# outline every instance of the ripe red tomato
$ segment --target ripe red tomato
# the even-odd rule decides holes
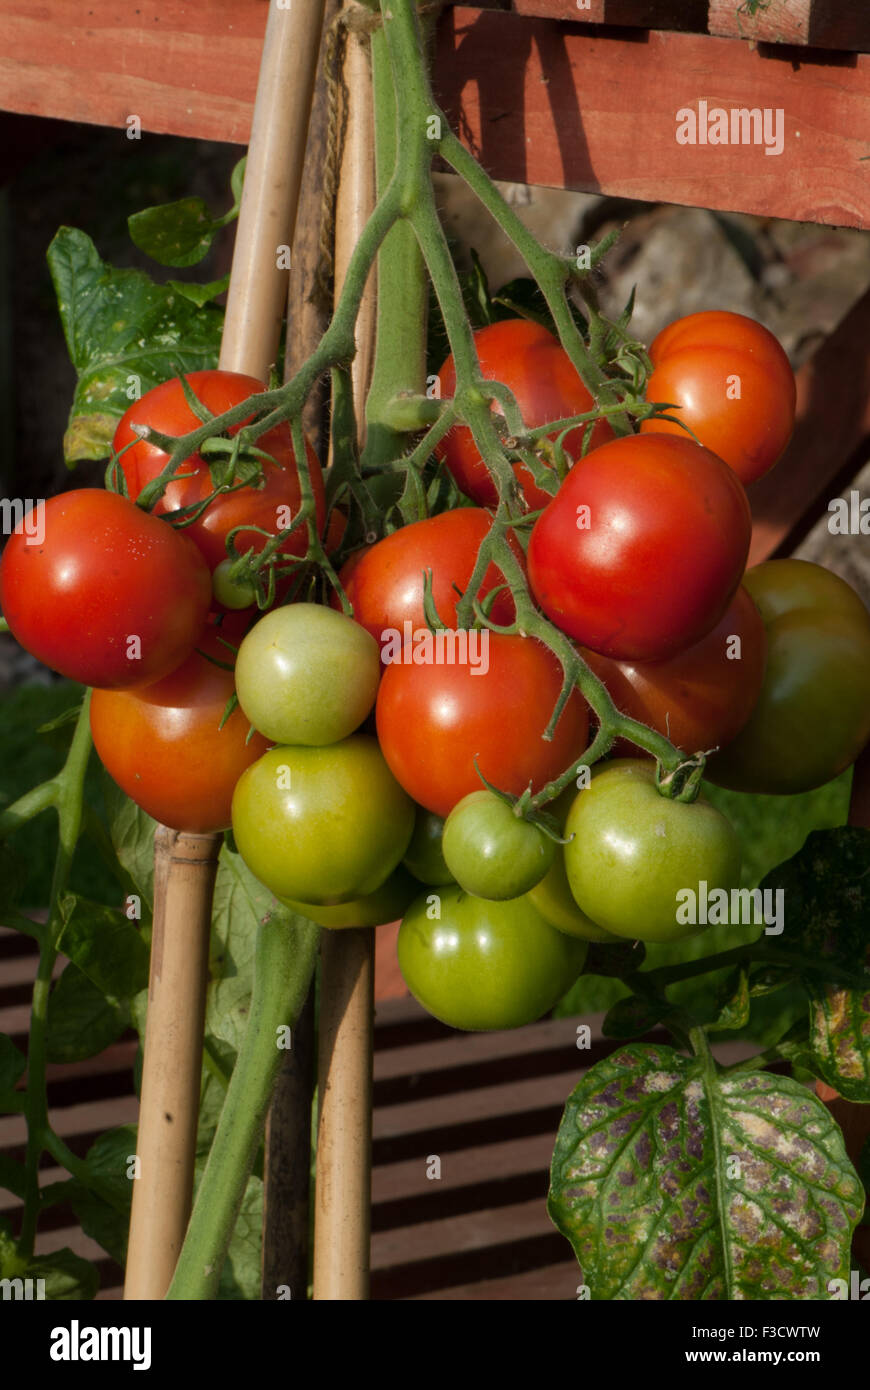
[[[223,711],[234,690],[233,673],[209,661],[200,650],[224,662],[232,662],[232,653],[217,640],[217,629],[209,626],[197,650],[178,668],[159,682],[135,691],[94,690],[91,701],[90,720],[95,747],[108,773],[133,801],[158,821],[174,829],[194,833],[209,833],[230,827],[232,794],[239,778],[270,746],[259,733],[246,742],[250,724],[238,705],[221,730]]]
[[[466,795],[483,787],[474,767],[475,757],[484,776],[500,789],[519,795],[531,781],[536,790],[565,770],[587,747],[588,710],[579,692],[574,691],[562,713],[552,741],[542,739],[561,688],[561,668],[549,650],[532,638],[488,634],[488,670],[465,664],[413,664],[407,647],[402,661],[387,665],[381,682],[376,708],[377,730],[383,754],[397,780],[419,804],[443,817]]]
[[[445,625],[456,628],[456,607],[471,578],[479,547],[493,523],[490,514],[478,508],[459,508],[401,528],[364,551],[353,553],[338,575],[353,606],[355,619],[380,642],[386,628],[403,633],[406,620],[411,623],[413,631],[425,627],[423,571],[432,569],[432,592],[436,608]],[[506,589],[495,598],[491,615],[496,624],[510,624],[515,612],[511,595]],[[488,568],[478,596],[482,597],[505,582],[499,570],[492,563]],[[524,555],[513,535],[510,542],[520,564],[525,569]],[[336,594],[331,597],[332,607],[341,608]]]
[[[745,316],[725,311],[694,313],[671,324],[658,334],[649,350],[654,369],[647,386],[647,400],[673,402],[681,408],[676,414],[691,428],[702,444],[727,462],[745,484],[756,480],[772,467],[784,451],[794,428],[796,395],[794,374],[780,343],[764,326]],[[657,419],[642,422],[641,432],[685,435],[679,425]]]
[[[171,672],[192,652],[205,623],[211,599],[210,575],[199,551],[185,535],[135,506],[128,498],[100,489],[78,489],[45,501],[43,537],[27,536],[21,523],[7,542],[0,564],[0,606],[15,638],[49,668],[83,684],[109,688],[125,688],[146,684]]]
[[[241,525],[257,526],[272,534],[287,527],[300,508],[301,492],[289,424],[283,423],[260,437],[256,446],[273,456],[275,465],[264,464],[265,483],[262,488],[246,487],[218,496],[203,515],[184,529],[200,549],[212,571],[227,557],[226,538],[230,530]],[[117,427],[113,442],[116,452],[130,443],[120,462],[132,499],[163,470],[167,456],[159,448],[138,438],[132,426],[146,424],[168,435],[181,436],[201,424],[185,400],[180,380],[173,378],[152,389],[126,411]],[[215,416],[266,388],[256,378],[232,372],[214,370],[189,373],[186,379],[198,398]],[[214,490],[207,464],[199,454],[187,459],[179,471],[189,476],[170,484],[153,510],[158,515],[204,500]],[[318,529],[322,532],[325,521],[325,502],[321,469],[313,450],[306,442],[306,452],[315,500]],[[241,531],[234,538],[238,552],[261,552],[267,539],[258,533]],[[284,555],[304,555],[307,548],[307,530],[304,526],[289,535],[281,550]]]
[[[746,495],[737,477],[718,457],[685,438],[635,435],[617,439],[594,451],[570,472],[559,492],[534,525],[528,552],[529,580],[536,599],[553,622],[586,647],[618,660],[660,660],[699,640],[720,620],[740,580],[749,549],[751,518]]]
[[[476,331],[474,338],[483,378],[504,383],[515,397],[527,429],[590,411],[594,403],[569,357],[555,337],[543,326],[524,319],[501,321]],[[497,492],[467,426],[454,426],[435,451],[437,457],[444,460],[463,492],[479,505],[490,506],[497,503]],[[514,466],[530,511],[546,506],[552,496],[538,487],[524,464]],[[455,365],[451,354],[438,373],[441,397],[452,398],[456,388]],[[568,456],[579,458],[585,427],[580,426],[565,437],[563,444]],[[611,439],[611,428],[604,419],[595,423],[590,448]],[[500,404],[493,402],[493,410],[502,414]]]
[[[723,747],[734,739],[749,719],[759,697],[763,680],[767,645],[763,619],[746,590],[740,586],[722,618],[703,639],[661,662],[617,662],[583,648],[580,653],[606,686],[619,710],[667,736],[674,745],[689,754]],[[636,746],[618,739],[613,749],[617,756],[637,757]]]

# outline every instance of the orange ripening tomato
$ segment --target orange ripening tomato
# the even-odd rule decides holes
[[[794,427],[796,396],[794,372],[778,340],[764,326],[742,315],[723,310],[692,314],[669,325],[654,340],[649,351],[654,369],[647,386],[648,401],[671,402],[681,408],[671,413],[687,424],[704,446],[721,457],[746,484],[757,480],[777,462],[789,441]],[[641,433],[673,433],[689,438],[679,424],[653,418],[641,423]]]
[[[238,705],[221,730],[224,709],[234,689],[233,674],[195,651],[180,667],[155,684],[132,691],[93,690],[89,720],[96,750],[107,771],[122,790],[147,813],[172,829],[194,833],[210,833],[230,827],[232,794],[240,775],[270,747],[268,740],[256,733],[246,742],[250,724]],[[213,626],[204,636],[199,647],[220,661],[232,662],[232,653],[218,641]],[[238,630],[233,630],[227,640],[238,641]]]

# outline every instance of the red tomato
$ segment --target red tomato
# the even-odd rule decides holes
[[[570,697],[550,743],[542,739],[561,688],[561,668],[549,650],[532,638],[489,634],[487,670],[482,662],[477,673],[471,664],[411,664],[411,653],[406,647],[402,661],[387,665],[381,683],[376,707],[377,731],[384,757],[397,780],[418,804],[443,817],[467,794],[483,786],[474,768],[475,757],[484,776],[500,789],[519,795],[530,782],[536,790],[565,770],[587,748],[588,708],[577,690]]]
[[[719,623],[702,640],[661,662],[617,662],[583,648],[580,653],[606,686],[619,710],[668,737],[674,745],[689,754],[723,747],[734,739],[750,718],[761,691],[766,659],[766,635],[762,617],[747,591],[741,585]],[[618,739],[613,748],[616,756],[637,757],[637,746]]]
[[[749,548],[751,520],[746,494],[736,475],[716,456],[686,438],[633,435],[604,444],[571,470],[558,494],[534,525],[528,552],[529,579],[535,597],[552,621],[583,645],[617,660],[660,660],[699,640],[720,620],[741,578]]]
[[[474,338],[483,378],[504,383],[515,396],[525,424],[528,429],[590,411],[594,402],[559,341],[545,327],[522,318],[495,323],[475,332]],[[435,451],[437,457],[444,460],[463,492],[479,505],[490,506],[497,504],[497,492],[466,425],[453,427]],[[530,511],[542,508],[550,502],[552,496],[538,487],[526,465],[516,464],[515,471]],[[451,354],[438,373],[441,397],[452,398],[456,388],[455,366]],[[568,456],[580,456],[585,426],[580,426],[565,437],[563,444]],[[610,426],[604,420],[595,423],[591,448],[611,438]],[[500,404],[493,402],[493,410],[501,414]]]
[[[647,387],[647,400],[673,402],[681,409],[675,413],[692,429],[700,442],[730,465],[745,484],[756,480],[772,467],[784,451],[794,428],[796,394],[794,373],[778,340],[762,325],[742,315],[725,311],[695,313],[676,321],[659,333],[649,349],[654,368]],[[688,437],[679,425],[660,420],[643,421],[641,433],[669,433]]]
[[[199,551],[185,535],[135,506],[128,498],[99,489],[78,489],[45,501],[42,537],[26,533],[22,522],[7,542],[0,565],[0,606],[15,638],[49,668],[83,684],[112,688],[125,688],[148,683],[171,672],[192,652],[205,623],[211,599],[211,577]]]
[[[166,678],[137,691],[93,691],[90,718],[95,747],[107,771],[130,798],[156,820],[174,829],[194,833],[209,833],[230,827],[232,794],[239,778],[268,748],[270,742],[257,733],[246,743],[250,723],[237,706],[223,728],[219,728],[226,704],[234,690],[233,673],[215,665],[197,651]],[[216,639],[216,629],[208,627],[199,648],[223,662],[232,662],[232,653]]]
[[[456,607],[472,575],[479,547],[490,529],[492,518],[486,511],[474,508],[459,508],[401,528],[363,552],[354,552],[338,575],[354,608],[354,618],[380,642],[386,628],[404,633],[404,622],[410,622],[413,630],[425,628],[423,572],[432,569],[432,593],[439,616],[450,628],[456,628]],[[513,621],[515,610],[511,595],[506,589],[493,602],[492,620],[505,625]],[[505,582],[499,570],[490,563],[479,592],[480,599]],[[524,556],[517,540],[511,535],[511,546],[524,571]],[[336,596],[332,595],[332,607],[341,607]]]
[[[275,465],[264,464],[265,483],[262,488],[246,487],[219,496],[196,521],[184,528],[203,553],[211,571],[227,556],[226,537],[230,530],[241,525],[257,526],[273,534],[287,527],[300,508],[301,492],[289,424],[283,423],[260,437],[256,446],[273,456]],[[152,389],[128,409],[117,426],[113,442],[116,452],[128,444],[132,445],[120,459],[130,496],[135,499],[144,487],[162,471],[168,456],[155,446],[139,439],[132,426],[146,424],[168,435],[181,436],[201,424],[188,406],[179,379],[173,378]],[[216,416],[249,397],[266,389],[256,378],[237,373],[214,370],[193,372],[185,378],[198,398]],[[190,476],[170,484],[153,510],[158,515],[202,501],[214,490],[208,466],[199,454],[185,460],[178,471]],[[311,447],[306,442],[306,452],[315,500],[318,529],[322,532],[325,521],[325,502],[321,468]],[[281,548],[282,554],[302,556],[307,550],[307,530],[303,526],[291,534]],[[241,531],[234,538],[238,552],[262,551],[267,538],[257,533]]]

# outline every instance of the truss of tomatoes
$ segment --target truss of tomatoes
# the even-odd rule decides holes
[[[241,487],[213,502],[193,525],[175,530],[164,515],[209,496],[208,465],[194,456],[150,516],[125,497],[95,489],[66,493],[47,502],[40,542],[18,528],[0,560],[0,605],[16,638],[52,669],[94,687],[90,721],[98,754],[121,788],[155,818],[177,829],[204,833],[231,827],[246,864],[278,899],[326,927],[371,926],[401,918],[398,957],[410,990],[437,1018],[463,1029],[518,1027],[551,1009],[583,969],[590,941],[672,940],[693,930],[676,921],[676,893],[705,880],[709,890],[738,884],[741,854],[733,827],[702,796],[688,805],[662,797],[644,751],[623,740],[583,787],[551,802],[549,821],[517,816],[513,801],[528,787],[539,791],[581,758],[590,741],[590,711],[578,689],[567,700],[551,739],[544,736],[562,684],[560,664],[542,643],[517,633],[457,631],[457,607],[491,523],[491,484],[467,429],[454,427],[439,449],[471,504],[407,526],[351,556],[339,574],[355,616],[333,606],[294,602],[267,612],[219,613],[212,582],[234,527],[238,551],[261,550],[279,507],[296,514],[302,494],[289,429],[281,425],[259,441],[272,457],[260,488]],[[666,421],[645,421],[639,434],[618,438],[599,420],[585,455],[579,426],[563,442],[575,464],[546,492],[525,464],[516,469],[528,508],[538,510],[526,551],[511,540],[535,601],[609,689],[617,708],[666,735],[688,754],[707,752],[709,780],[740,790],[794,793],[820,785],[850,765],[870,737],[870,616],[857,594],[833,573],[802,561],[772,561],[745,572],[752,520],[743,484],[773,465],[788,441],[794,417],[794,380],[782,350],[766,329],[738,315],[712,313],[682,319],[655,339],[648,395],[683,411],[696,439]],[[513,390],[528,428],[588,412],[592,401],[557,341],[538,325],[509,320],[477,333],[482,372]],[[162,470],[166,456],[137,435],[140,423],[177,436],[198,423],[177,380],[157,388],[128,410],[114,436],[131,498]],[[215,415],[263,388],[251,378],[213,371],[188,378],[199,398]],[[477,594],[498,626],[510,626],[516,612],[500,571],[491,564]],[[324,523],[323,484],[317,459],[308,457],[319,528]],[[423,603],[426,571],[443,631],[429,631]],[[286,554],[304,554],[304,528],[287,536]],[[453,389],[449,359],[441,373],[442,395]],[[233,691],[239,706],[224,718]]]

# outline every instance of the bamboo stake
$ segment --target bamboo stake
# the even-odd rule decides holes
[[[310,1233],[309,1229],[311,1124],[315,1047],[313,988],[293,1031],[292,1048],[284,1054],[267,1120],[265,1143],[262,1264],[262,1300],[274,1300],[280,1288],[290,1288],[292,1298],[305,1297],[309,1276]],[[324,169],[327,159],[330,99],[323,63],[325,46],[321,44],[321,56],[310,117],[306,157],[292,246],[292,266],[289,278],[284,378],[289,381],[315,349],[329,321],[328,307],[314,294],[320,257]],[[318,454],[323,450],[326,385],[325,380],[310,396],[303,414],[303,425]],[[341,0],[326,0],[323,33],[327,32],[341,8]]]
[[[138,1139],[140,1175],[134,1186],[124,1299],[162,1299],[169,1287],[190,1214],[200,1089],[211,903],[220,837],[181,834],[160,827],[155,837],[155,906],[151,972]],[[219,366],[265,378],[277,352],[288,272],[279,268],[278,249],[292,239],[323,13],[323,0],[271,0],[255,106]]]
[[[371,1113],[372,1107],[374,930],[367,928],[323,932],[318,1069],[318,1108],[313,1295],[315,1300],[363,1300],[368,1297],[371,1187]],[[351,31],[348,35],[344,71],[349,107],[336,213],[335,291],[339,295],[349,257],[375,202],[371,80],[367,39]],[[360,428],[364,429],[364,402],[371,374],[374,345],[374,277],[372,273],[357,323],[357,353],[353,368],[354,397]]]

